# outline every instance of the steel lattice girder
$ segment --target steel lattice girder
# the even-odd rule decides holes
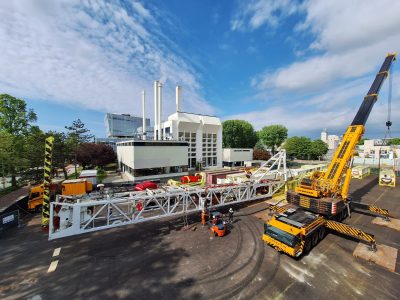
[[[203,188],[193,187],[162,189],[144,192],[123,193],[105,199],[93,200],[74,200],[69,197],[58,196],[56,202],[51,203],[50,212],[49,240],[69,236],[131,224],[200,211],[205,205],[210,208],[270,197],[284,185],[285,180],[276,180],[272,181],[266,181],[236,184],[222,185]]]

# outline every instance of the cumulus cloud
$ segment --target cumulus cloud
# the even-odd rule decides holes
[[[296,12],[299,8],[297,1],[291,0],[253,0],[241,2],[232,20],[231,21],[231,30],[235,31],[254,30],[264,25],[274,28],[278,26],[280,22],[280,20]]]
[[[242,118],[252,122],[257,127],[277,123],[286,125],[292,133],[300,134],[327,127],[341,133],[352,120],[358,108],[386,54],[400,49],[400,34],[397,29],[400,25],[400,3],[387,0],[373,1],[308,0],[302,3],[286,7],[282,6],[278,9],[287,10],[279,14],[272,10],[277,22],[264,21],[260,23],[252,23],[251,20],[257,17],[259,1],[253,1],[247,4],[240,14],[233,17],[232,22],[242,29],[252,29],[262,26],[266,28],[284,23],[289,15],[296,14],[300,21],[293,27],[292,36],[306,36],[308,41],[301,50],[302,55],[295,57],[295,61],[274,70],[268,69],[251,79],[251,85],[261,98],[268,98],[272,106],[262,111],[256,111],[225,117],[228,118]],[[384,131],[387,112],[386,89],[384,88],[367,124],[367,132],[380,133]],[[394,90],[392,120],[400,115],[399,90]],[[399,74],[395,73],[393,87],[400,86]],[[399,126],[394,122],[394,131],[399,133]],[[279,102],[273,98],[279,98]]]
[[[39,1],[1,1],[0,7],[0,91],[13,94],[19,97],[44,100],[90,108],[100,111],[112,111],[138,114],[141,110],[140,93],[142,89],[146,89],[148,98],[152,97],[152,82],[158,78],[165,82],[164,95],[164,116],[173,111],[174,84],[183,85],[184,94],[183,105],[186,110],[193,111],[201,110],[206,113],[213,113],[213,109],[203,98],[200,91],[199,75],[190,63],[181,55],[174,42],[168,39],[163,32],[163,21],[158,17],[161,13],[137,1],[130,2],[124,7],[118,0],[110,1],[101,0],[83,1],[72,0],[56,1],[47,0]],[[152,99],[148,99],[147,113],[152,111]]]
[[[261,89],[276,88],[287,90],[315,91],[315,90],[339,80],[356,78],[369,73],[377,68],[386,54],[400,48],[400,34],[397,29],[400,25],[398,14],[400,10],[400,2],[393,2],[388,0],[376,1],[339,1],[335,0],[317,1],[311,0],[304,3],[301,10],[306,16],[304,21],[296,25],[295,31],[306,31],[316,38],[308,45],[308,49],[318,49],[321,54],[313,55],[306,59],[300,60],[271,72],[265,72],[253,78],[253,84]]]

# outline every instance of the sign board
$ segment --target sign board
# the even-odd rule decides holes
[[[0,233],[8,229],[19,225],[19,214],[18,210],[17,210],[10,212],[0,215]]]

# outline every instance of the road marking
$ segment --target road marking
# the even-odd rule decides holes
[[[61,249],[61,247],[54,249],[53,256],[53,257],[57,257],[60,253]]]
[[[58,260],[52,262],[51,263],[48,269],[47,273],[50,273],[55,271],[57,267],[58,263]]]

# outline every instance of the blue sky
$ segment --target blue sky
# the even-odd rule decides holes
[[[45,130],[61,130],[79,117],[97,137],[105,136],[103,120],[106,111],[141,115],[140,93],[144,88],[147,93],[146,115],[153,120],[153,81],[159,79],[163,82],[163,120],[174,111],[174,85],[181,85],[183,90],[182,104],[185,111],[216,115],[223,119],[243,119],[251,122],[256,129],[272,124],[282,124],[288,127],[290,135],[304,135],[316,138],[324,127],[332,134],[341,134],[352,120],[359,106],[386,54],[400,49],[400,1],[291,0],[205,1],[186,0],[146,1],[99,0],[85,1],[20,0],[0,2],[0,93],[8,93],[23,98],[38,114],[38,125]],[[384,137],[388,87],[387,81],[368,122],[366,137]],[[397,122],[400,115],[400,67],[394,66],[393,78],[392,135],[400,136],[400,126]]]

